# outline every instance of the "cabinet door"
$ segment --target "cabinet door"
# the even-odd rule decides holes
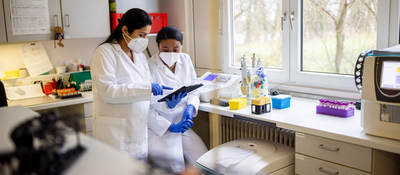
[[[220,51],[223,51],[219,47],[219,25],[220,19],[218,18],[220,11],[219,12],[220,0],[193,0],[194,20],[194,26],[195,58],[196,68],[213,69],[221,69],[220,55]]]
[[[107,37],[110,33],[110,28],[109,7],[108,0],[61,0],[62,6],[63,19],[63,23],[65,34],[65,38],[82,38],[103,37]]]
[[[0,9],[0,44],[3,43],[7,42],[6,35],[6,31],[5,33],[6,28],[4,18],[4,13],[3,8],[1,8]],[[1,7],[3,7],[3,1],[0,1],[0,3]]]
[[[50,40],[54,39],[54,27],[58,25],[59,26],[61,26],[61,24],[60,1],[56,0],[48,0],[49,21],[50,23],[50,33],[48,34],[30,34],[18,35],[14,35],[12,28],[11,13],[11,1],[16,1],[14,0],[4,0],[4,7],[5,21],[7,34],[8,42],[16,42],[31,41],[46,40]],[[0,36],[1,34],[1,28],[0,30]]]

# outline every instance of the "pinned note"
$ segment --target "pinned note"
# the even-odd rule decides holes
[[[32,76],[36,76],[47,72],[54,68],[53,67],[50,61],[46,51],[42,44],[40,43],[30,43],[22,46],[21,50],[22,52],[24,63],[31,77]]]
[[[13,35],[18,35],[39,34],[50,34],[50,22],[49,15],[48,0],[11,0],[10,7],[11,15],[12,29]]]

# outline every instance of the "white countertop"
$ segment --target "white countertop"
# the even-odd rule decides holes
[[[355,111],[355,116],[347,118],[343,118],[325,115],[316,114],[316,105],[318,104],[317,100],[312,100],[303,98],[293,97],[292,99],[290,108],[281,110],[273,109],[271,113],[267,113],[262,115],[251,114],[250,106],[244,109],[235,111],[227,109],[229,108],[214,105],[207,103],[201,103],[199,110],[214,113],[225,116],[230,117],[237,115],[266,122],[275,123],[277,127],[293,130],[299,132],[305,133],[359,145],[396,153],[400,154],[400,141],[373,136],[365,134],[362,129],[361,124],[361,112],[358,110]],[[93,101],[92,92],[83,92],[82,97],[60,100],[48,96],[36,98],[14,101],[9,102],[9,106],[15,106],[19,105],[27,107],[33,110],[39,110],[85,103],[89,103]]]
[[[60,99],[49,96],[47,96],[32,98],[27,99],[19,100],[8,101],[8,105],[11,106],[24,106],[36,111],[39,110],[54,108],[66,106],[79,104],[88,103],[93,101],[93,97],[92,92],[82,92],[82,97],[78,97],[66,99]]]
[[[228,107],[223,107],[214,105],[207,103],[201,103],[199,110],[218,114],[229,117],[236,115],[253,119],[275,123],[277,127],[288,129],[304,133],[323,137],[373,148],[386,151],[400,154],[400,141],[378,137],[365,134],[362,129],[361,124],[361,112],[358,110],[355,111],[355,116],[344,118],[318,114],[316,114],[316,106],[319,102],[317,100],[313,100],[293,97],[291,103],[291,107],[286,109],[279,110],[274,108],[272,112],[260,115],[252,114],[249,106],[241,110],[229,110]]]

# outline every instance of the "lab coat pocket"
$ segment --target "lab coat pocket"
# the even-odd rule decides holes
[[[120,149],[120,143],[122,142],[126,142],[128,138],[127,137],[127,123],[126,119],[121,118],[109,117],[103,117],[97,116],[94,121],[95,125],[94,127],[95,137],[104,142],[118,149]]]
[[[120,84],[125,84],[130,83],[130,77],[127,75],[120,75],[122,76],[117,76],[117,83]]]

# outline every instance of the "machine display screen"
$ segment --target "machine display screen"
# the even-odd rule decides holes
[[[400,62],[398,61],[383,61],[381,79],[381,83],[380,85],[382,89],[389,89],[400,90]]]
[[[211,81],[212,81],[218,77],[218,74],[211,74],[209,75],[202,80]]]

